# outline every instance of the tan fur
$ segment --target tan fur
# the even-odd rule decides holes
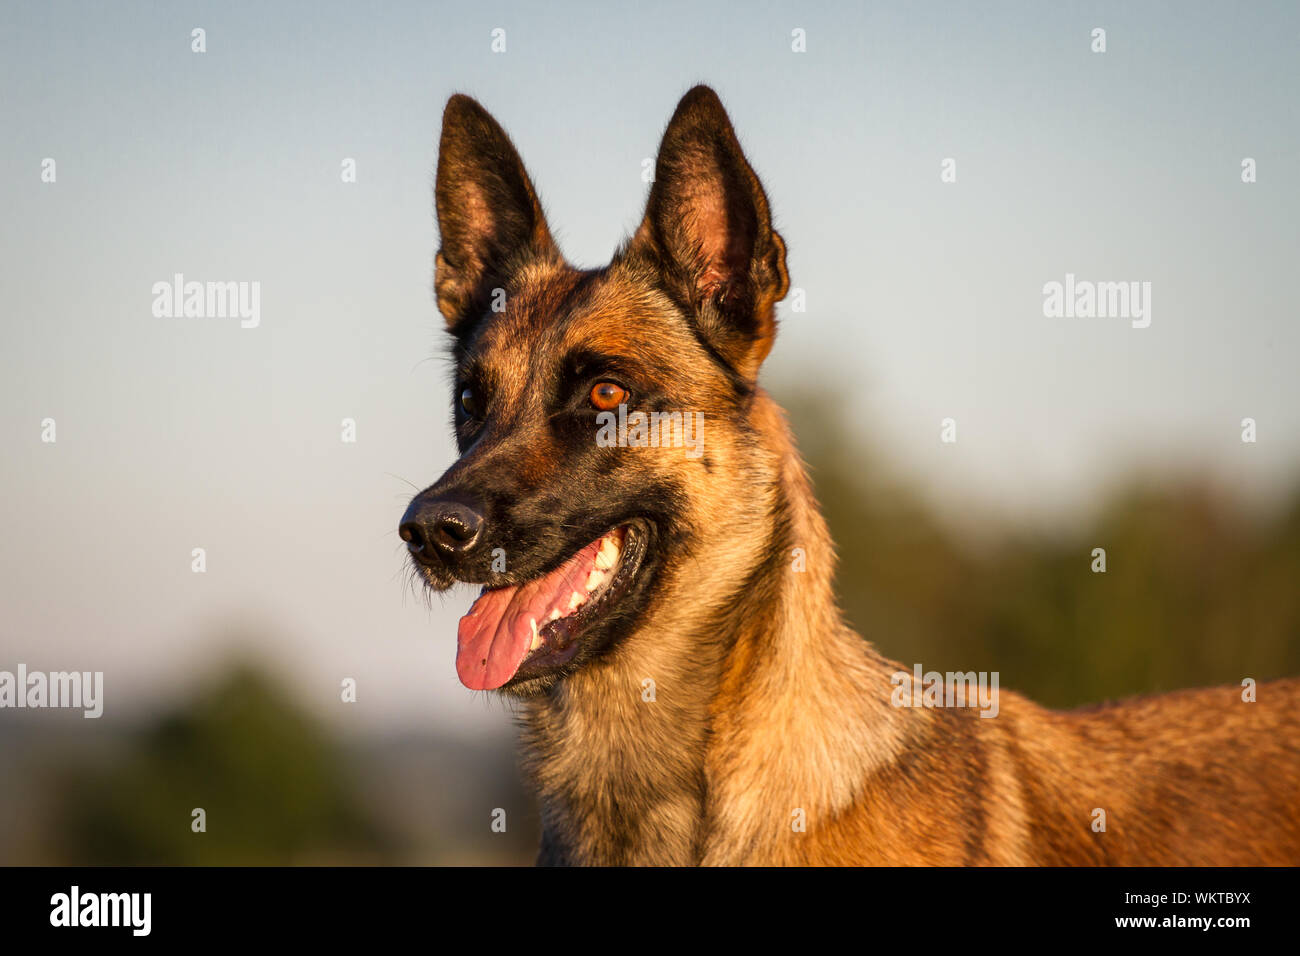
[[[571,677],[553,697],[526,704],[525,746],[548,759],[532,763],[547,823],[584,834],[562,862],[684,864],[1091,864],[1166,865],[1294,864],[1300,861],[1300,767],[1297,740],[1300,681],[1261,684],[1258,703],[1244,703],[1237,688],[1184,692],[1068,714],[1047,712],[1019,695],[1002,691],[997,718],[980,718],[977,711],[891,707],[890,673],[907,669],[882,658],[842,623],[831,598],[832,546],[777,407],[760,393],[752,416],[780,477],[771,493],[784,496],[792,519],[787,545],[807,551],[807,572],[785,574],[777,601],[697,651],[718,603],[705,565],[755,566],[762,561],[764,500],[738,515],[728,488],[698,489],[711,503],[705,518],[725,530],[694,566],[682,567],[657,610],[603,663]],[[658,685],[655,703],[642,702],[639,689],[646,676]],[[1093,809],[1106,810],[1107,831],[1092,832]],[[656,798],[647,808],[632,781],[645,783]],[[794,810],[805,811],[806,832],[791,829]]]
[[[1016,693],[1001,691],[995,718],[971,708],[896,708],[890,675],[911,669],[885,659],[846,626],[834,602],[832,543],[781,411],[755,381],[776,332],[774,306],[789,288],[784,242],[771,223],[767,199],[714,92],[699,86],[683,97],[663,137],[645,219],[608,268],[583,272],[566,265],[551,239],[534,189],[505,131],[471,98],[456,95],[445,109],[436,195],[443,246],[437,257],[437,299],[456,342],[460,370],[486,408],[460,425],[463,456],[407,512],[450,492],[481,503],[494,530],[528,528],[526,550],[539,570],[610,529],[582,523],[598,501],[602,521],[641,522],[661,559],[644,578],[639,616],[609,617],[609,643],[590,645],[590,656],[519,689],[525,765],[539,792],[543,831],[539,862],[558,864],[1300,864],[1300,679],[1262,684],[1255,703],[1242,702],[1239,688],[1186,691],[1068,713],[1049,712]],[[690,458],[679,448],[596,448],[563,388],[565,361],[588,352],[613,361],[650,403],[705,415],[704,453]],[[466,560],[445,567],[418,548],[433,587],[459,579],[504,586]],[[487,306],[497,289],[506,292],[504,311]],[[1093,831],[1095,812],[1105,813],[1105,831]],[[796,547],[807,570],[793,569]]]

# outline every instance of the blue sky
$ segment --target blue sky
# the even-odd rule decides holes
[[[578,265],[600,264],[639,219],[646,189],[640,172],[679,96],[696,81],[716,86],[769,195],[807,311],[788,311],[766,376],[779,387],[839,381],[846,419],[950,514],[996,513],[1034,522],[1060,522],[1134,469],[1208,470],[1255,502],[1293,485],[1300,460],[1299,335],[1293,275],[1300,247],[1299,9],[1293,4],[650,4],[135,4],[49,3],[0,9],[1,247],[5,346],[0,355],[0,433],[6,449],[0,665],[106,670],[108,709],[178,691],[223,650],[223,628],[244,620],[277,636],[265,650],[306,695],[328,711],[342,676],[359,679],[361,719],[500,725],[504,708],[460,689],[451,664],[462,594],[428,610],[406,590],[395,526],[412,487],[428,485],[452,459],[440,321],[431,301],[432,175],[441,106],[454,90],[473,93],[503,122],[524,155],[564,250]],[[178,272],[194,279],[261,282],[262,324],[247,330],[234,320],[154,318],[151,285]],[[1041,288],[1066,276],[1152,283],[1153,322],[1044,318]],[[958,420],[957,446],[937,442],[941,418]],[[1259,442],[1242,445],[1239,421],[1257,419]],[[208,572],[190,573],[191,548],[207,548]],[[357,443],[339,442],[343,417],[357,420]],[[1258,183],[1241,183],[1242,158],[1257,160]],[[43,418],[57,420],[57,444],[39,441]],[[340,162],[356,159],[358,182],[340,182]],[[191,53],[192,28],[206,30],[207,53]],[[1093,27],[1107,30],[1107,52],[1090,50]],[[939,181],[945,157],[956,159],[957,182]],[[57,182],[40,181],[44,158],[56,159]],[[806,30],[807,53],[791,52],[793,29]],[[489,48],[496,27],[506,30],[506,53]]]

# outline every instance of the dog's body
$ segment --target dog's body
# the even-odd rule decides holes
[[[1300,680],[1260,684],[1257,702],[1243,702],[1240,688],[1182,692],[1062,715],[1003,691],[994,720],[973,709],[896,707],[892,675],[902,671],[844,625],[832,595],[833,547],[780,410],[755,382],[775,332],[774,305],[787,291],[784,243],[771,226],[766,199],[713,92],[700,86],[685,96],[665,133],[644,223],[608,268],[578,272],[560,258],[522,164],[501,128],[472,99],[454,96],[445,113],[436,195],[443,242],[437,265],[438,302],[456,342],[460,461],[410,505],[401,530],[430,586],[441,589],[460,579],[487,586],[461,625],[457,668],[468,687],[506,690],[521,698],[526,765],[539,790],[544,834],[539,862],[554,864],[1295,864],[1300,857]],[[693,459],[677,447],[607,447],[595,441],[599,413],[615,400],[626,410],[705,412],[703,454]]]

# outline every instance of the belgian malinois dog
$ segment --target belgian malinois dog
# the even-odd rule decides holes
[[[781,410],[756,382],[776,331],[775,306],[788,289],[785,244],[772,225],[768,200],[714,91],[700,85],[682,98],[663,136],[643,221],[607,267],[579,271],[562,258],[518,153],[501,127],[475,100],[456,94],[445,107],[437,170],[436,299],[454,342],[454,425],[461,456],[435,484],[415,497],[399,526],[419,573],[433,590],[468,581],[484,588],[459,625],[456,668],[464,685],[517,697],[526,768],[539,793],[543,830],[539,864],[1296,864],[1300,855],[1300,680],[1262,684],[1253,703],[1237,687],[1179,692],[1069,713],[1050,712],[1013,693],[1002,693],[994,720],[971,707],[899,707],[898,666],[845,626],[832,593],[833,547]]]

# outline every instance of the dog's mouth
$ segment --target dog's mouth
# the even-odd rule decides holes
[[[484,589],[459,624],[456,669],[461,682],[470,689],[491,690],[562,667],[574,658],[582,644],[580,637],[614,608],[637,572],[645,546],[633,525],[622,525],[611,530],[583,548],[550,573],[519,585]]]

